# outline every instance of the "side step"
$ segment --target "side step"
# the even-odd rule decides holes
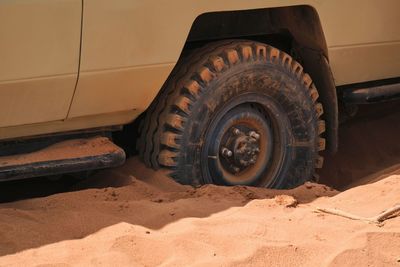
[[[390,84],[367,88],[349,89],[343,91],[343,102],[351,104],[366,104],[382,102],[390,101],[400,99],[400,82],[395,84]]]
[[[0,181],[21,179],[31,177],[35,177],[84,171],[118,166],[123,164],[126,157],[123,150],[106,137],[93,137],[85,139],[74,139],[60,142],[40,150],[30,153],[6,156],[0,157]]]

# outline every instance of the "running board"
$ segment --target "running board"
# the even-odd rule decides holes
[[[343,91],[343,99],[344,103],[355,104],[366,104],[382,102],[396,100],[400,99],[400,82],[395,84],[384,85],[373,87],[367,88],[351,89],[347,89]]]
[[[93,137],[85,139],[74,139],[60,142],[40,150],[30,153],[6,156],[0,157],[0,181],[23,179],[30,177],[35,177],[77,172],[118,166],[123,164],[125,160],[125,155],[124,151],[113,143],[106,137]]]

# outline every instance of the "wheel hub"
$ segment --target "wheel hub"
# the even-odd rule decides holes
[[[233,173],[237,173],[252,165],[256,163],[260,149],[260,141],[259,143],[260,136],[255,130],[251,129],[246,129],[248,132],[244,132],[239,129],[233,126],[228,132],[225,140],[220,151],[222,156],[224,157],[229,164],[226,166],[229,171]]]
[[[268,116],[261,107],[247,103],[228,109],[221,118],[215,121],[215,126],[209,127],[214,130],[208,133],[206,149],[207,153],[207,171],[215,182],[219,184],[236,185],[267,185],[270,181],[269,173],[275,171],[275,168],[270,169],[273,162],[273,153],[275,145],[273,131]]]

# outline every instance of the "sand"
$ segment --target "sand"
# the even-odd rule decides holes
[[[120,148],[115,145],[106,137],[97,136],[85,139],[77,139],[69,140],[57,143],[40,150],[31,153],[9,156],[0,157],[0,167],[12,166],[14,165],[36,163],[50,161],[54,161],[87,157],[94,156],[106,155],[110,153],[123,153]]]
[[[377,182],[353,188],[342,193],[323,185],[308,183],[296,189],[284,191],[245,187],[221,187],[210,185],[195,189],[174,183],[162,173],[146,169],[135,157],[121,168],[102,172],[76,186],[76,191],[52,195],[46,197],[1,204],[0,237],[0,266],[155,266],[159,265],[170,266],[382,266],[400,266],[400,218],[390,219],[381,227],[330,215],[314,213],[316,207],[338,208],[364,216],[372,216],[399,202],[400,190],[400,172],[381,179]],[[88,183],[95,188],[85,189]]]
[[[372,216],[400,202],[400,146],[397,141],[399,134],[399,111],[389,113],[382,119],[367,117],[347,124],[341,134],[347,147],[341,148],[321,172],[321,183],[327,183],[341,191],[322,184],[307,183],[295,189],[283,191],[246,187],[226,187],[207,185],[196,189],[175,183],[161,171],[156,172],[148,169],[136,158],[129,159],[123,167],[102,171],[68,188],[67,192],[45,194],[40,197],[22,195],[23,200],[0,203],[0,266],[209,266],[400,266],[400,216],[390,219],[380,226],[327,214],[315,213],[316,207],[336,208],[362,216]],[[17,188],[15,183],[4,187],[11,192]],[[24,189],[24,191],[41,191],[38,186]]]

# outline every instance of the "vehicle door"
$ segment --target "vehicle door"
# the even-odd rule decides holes
[[[82,11],[82,0],[1,0],[0,5],[0,127],[6,127],[52,121],[62,120],[66,118],[73,97],[78,75]]]

